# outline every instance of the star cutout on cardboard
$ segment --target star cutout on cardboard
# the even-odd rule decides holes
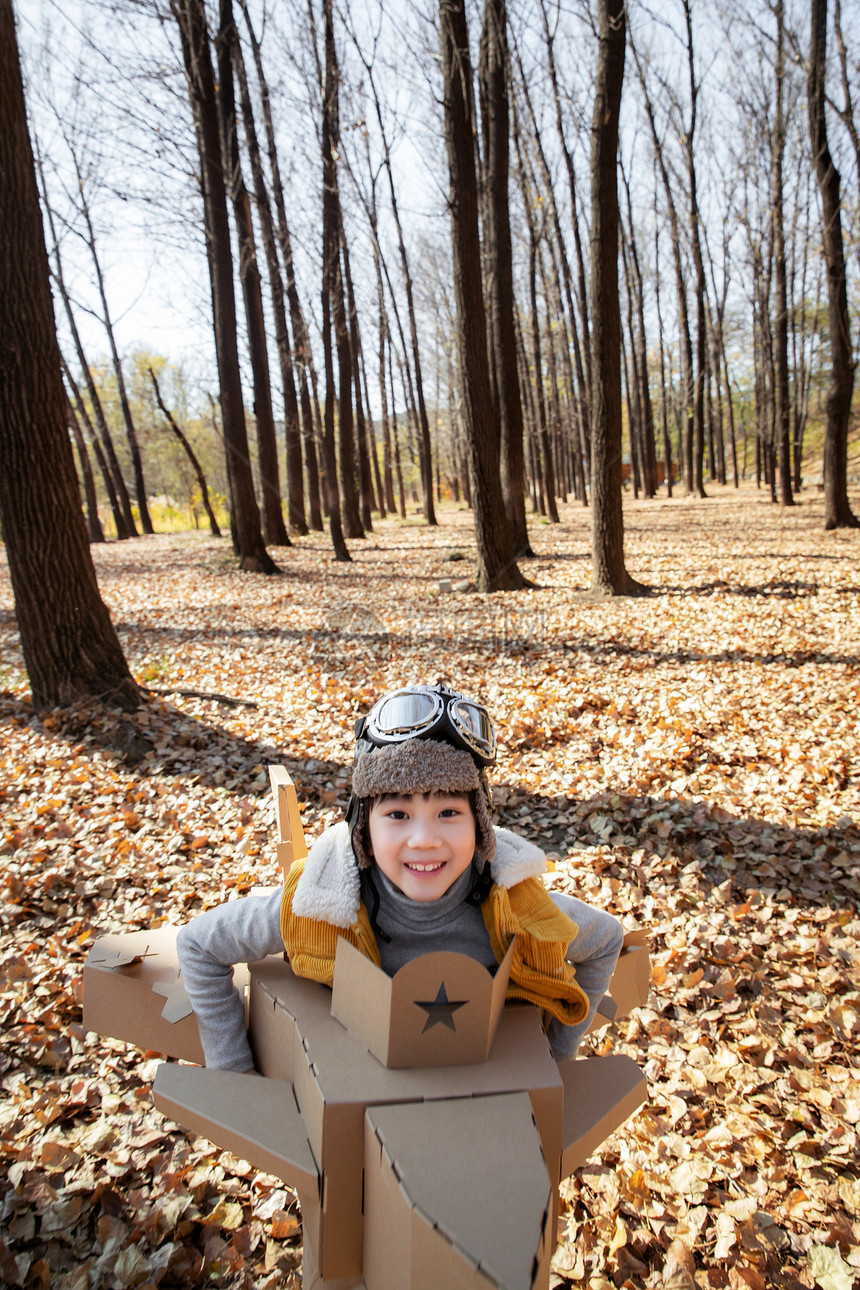
[[[162,1011],[161,1015],[164,1019],[173,1024],[192,1014],[193,1008],[180,977],[178,975],[175,980],[168,982],[157,982],[152,985],[152,992],[165,997],[167,1001]]]
[[[456,1032],[456,1028],[452,1014],[464,1006],[466,1001],[449,1003],[444,982],[440,985],[435,1001],[415,1001],[416,1005],[427,1012],[427,1019],[422,1031],[424,1033],[436,1025],[441,1024]]]

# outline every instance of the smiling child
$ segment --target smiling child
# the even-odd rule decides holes
[[[232,985],[233,965],[286,951],[295,974],[332,985],[337,938],[344,937],[390,975],[421,954],[445,950],[467,954],[494,970],[516,936],[507,998],[525,999],[542,1009],[552,1050],[556,1058],[572,1058],[610,981],[623,942],[622,927],[612,916],[571,896],[547,892],[540,878],[547,864],[541,849],[515,834],[491,825],[487,769],[495,761],[495,737],[487,709],[460,693],[439,685],[412,687],[384,695],[358,724],[352,795],[346,820],[322,833],[305,859],[291,866],[283,890],[230,902],[198,917],[180,931],[177,941],[184,983],[198,1019],[207,1066],[241,1071],[253,1069],[241,998]]]

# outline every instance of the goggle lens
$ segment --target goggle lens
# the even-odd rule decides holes
[[[493,728],[488,715],[485,710],[474,705],[463,701],[458,701],[454,706],[454,713],[457,723],[477,741],[484,746],[491,749],[494,743]]]
[[[436,696],[415,692],[394,694],[383,700],[373,715],[374,724],[383,735],[404,734],[422,729],[435,719],[441,708],[441,704]]]

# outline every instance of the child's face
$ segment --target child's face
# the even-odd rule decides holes
[[[369,814],[369,830],[372,855],[380,870],[410,899],[426,903],[440,898],[469,867],[475,854],[476,836],[475,820],[468,798],[457,794],[434,793],[427,796],[391,796],[375,801]]]

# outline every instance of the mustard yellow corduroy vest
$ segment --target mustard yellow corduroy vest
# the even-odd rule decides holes
[[[557,908],[538,878],[528,878],[508,889],[495,885],[481,907],[494,955],[500,963],[515,935],[516,940],[506,998],[528,1000],[565,1024],[572,1025],[584,1020],[588,1010],[588,998],[576,982],[574,967],[565,960],[565,951],[578,932],[575,924]],[[365,905],[361,902],[356,923],[347,929],[292,913],[292,901],[305,861],[296,861],[287,875],[281,909],[281,928],[284,944],[294,973],[332,987],[337,939],[342,936],[379,966],[381,962],[377,943]]]

